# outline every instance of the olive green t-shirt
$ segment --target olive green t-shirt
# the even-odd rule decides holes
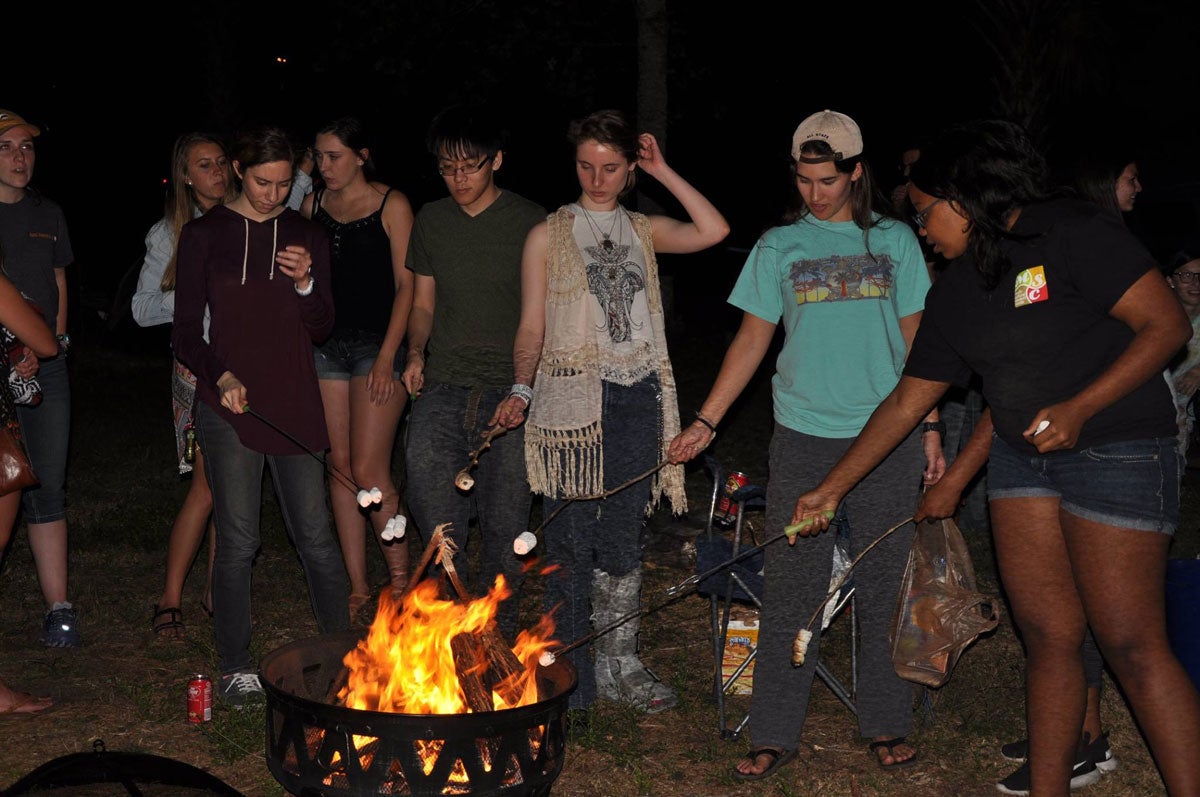
[[[423,206],[415,218],[406,263],[414,273],[435,278],[435,300],[432,328],[427,346],[425,379],[468,387],[508,387],[513,381],[512,351],[521,309],[521,258],[528,230],[548,217],[545,208],[506,190],[489,207],[474,217],[467,214],[449,196]]]

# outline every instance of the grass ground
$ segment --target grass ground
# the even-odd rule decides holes
[[[169,365],[166,349],[136,345],[102,330],[82,335],[71,360],[74,406],[69,484],[72,598],[78,606],[85,645],[79,650],[47,650],[36,642],[43,609],[24,528],[18,528],[0,572],[0,672],[10,683],[56,698],[53,712],[29,719],[0,718],[0,787],[7,787],[45,761],[91,749],[101,739],[108,750],[152,753],[199,766],[246,795],[283,795],[265,764],[263,711],[215,709],[212,723],[194,726],[185,720],[184,687],[191,673],[215,671],[211,621],[199,611],[203,566],[195,567],[185,590],[186,642],[163,644],[150,634],[150,608],[160,592],[167,533],[187,486],[173,475],[167,392]],[[1005,613],[997,631],[965,652],[947,686],[931,693],[913,688],[920,764],[897,773],[878,769],[846,708],[818,684],[797,760],[770,781],[751,785],[731,779],[731,766],[752,740],[721,738],[711,686],[713,670],[708,599],[692,594],[667,602],[666,590],[694,573],[694,544],[707,512],[710,485],[702,468],[689,470],[690,513],[682,518],[655,515],[647,531],[646,606],[665,604],[643,620],[644,660],[681,695],[678,708],[650,717],[601,703],[589,733],[569,745],[555,797],[795,797],[814,794],[955,797],[994,794],[991,784],[1012,769],[998,754],[999,745],[1023,735],[1023,652]],[[289,641],[316,634],[298,562],[283,532],[268,484],[264,506],[264,545],[254,571],[254,653],[259,657]],[[1119,692],[1109,681],[1104,692],[1103,718],[1122,766],[1084,793],[1096,797],[1163,794],[1162,784]],[[726,467],[745,471],[757,484],[766,479],[766,442],[770,434],[769,385],[758,378],[723,428],[713,450]],[[695,325],[673,348],[684,412],[699,405],[727,342],[716,325]],[[1171,555],[1192,558],[1199,552],[1200,496],[1189,478],[1182,527]],[[983,591],[999,592],[988,536],[965,528]],[[830,669],[848,683],[847,621],[840,617],[831,627],[823,652]],[[540,586],[533,578],[521,604],[529,621],[539,611]],[[747,698],[732,697],[728,712],[734,721],[746,711]],[[371,552],[376,584],[386,580],[379,556]]]

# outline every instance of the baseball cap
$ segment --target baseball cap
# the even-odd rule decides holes
[[[861,155],[863,151],[863,143],[860,129],[853,119],[844,114],[827,109],[811,115],[802,121],[794,133],[791,154],[794,160],[812,163],[823,162],[831,160],[837,161]],[[801,156],[801,145],[814,140],[825,141],[833,151],[833,156]]]
[[[0,109],[0,135],[15,127],[23,127],[27,128],[32,136],[38,136],[41,132],[39,128],[27,122],[20,116],[8,110]]]

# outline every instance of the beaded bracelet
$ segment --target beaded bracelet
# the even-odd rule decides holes
[[[509,396],[516,396],[524,400],[527,406],[531,403],[533,395],[533,389],[528,385],[518,383],[511,386]]]

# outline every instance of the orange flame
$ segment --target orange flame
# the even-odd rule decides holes
[[[492,624],[500,602],[512,596],[501,575],[485,596],[465,603],[441,598],[438,582],[429,578],[419,583],[397,604],[386,589],[380,599],[379,609],[365,639],[342,659],[349,672],[347,683],[337,695],[342,704],[353,709],[413,714],[458,714],[472,711],[459,680],[451,641],[460,634],[481,634]],[[533,629],[520,632],[512,651],[523,667],[502,682],[491,685],[494,711],[538,702],[536,675],[540,655],[553,644],[554,623],[544,615]],[[484,683],[488,683],[486,660],[478,667]]]

